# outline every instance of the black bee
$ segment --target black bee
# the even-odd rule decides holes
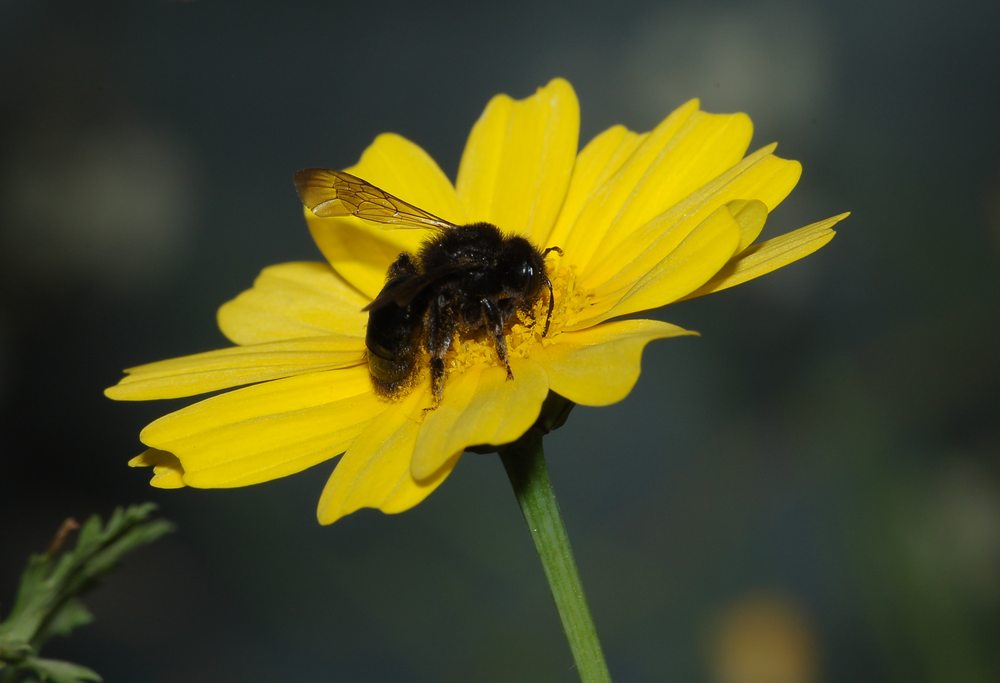
[[[458,226],[410,204],[346,172],[323,169],[306,169],[295,174],[295,186],[302,203],[319,217],[350,215],[377,223],[403,228],[432,229],[437,233],[424,242],[416,256],[403,251],[388,269],[385,285],[376,298],[364,308],[369,314],[366,339],[368,368],[376,391],[386,397],[396,397],[410,387],[417,373],[420,351],[429,353],[431,383],[435,405],[440,402],[444,385],[445,357],[457,332],[466,335],[489,334],[510,380],[512,377],[505,336],[518,311],[530,312],[543,294],[543,287],[548,289],[548,311],[542,335],[547,335],[554,304],[552,285],[547,275],[544,258],[549,251],[561,252],[557,246],[541,251],[523,237],[504,235],[497,226],[483,222]]]

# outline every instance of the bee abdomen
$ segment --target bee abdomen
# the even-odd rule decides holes
[[[366,335],[367,359],[371,378],[376,392],[385,397],[394,398],[404,389],[408,387],[416,371],[419,352],[420,317],[414,315],[410,306],[401,307],[390,303],[380,308],[369,311],[369,320]]]
[[[394,397],[404,388],[409,385],[416,369],[416,354],[408,349],[397,349],[398,353],[394,353],[369,341],[367,345],[368,350],[367,357],[370,375],[375,389],[378,394],[388,397]]]

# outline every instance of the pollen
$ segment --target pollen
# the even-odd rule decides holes
[[[593,295],[578,288],[575,269],[570,266],[556,269],[551,278],[554,301],[548,333],[544,338],[542,334],[548,314],[548,290],[544,290],[529,310],[518,312],[516,320],[511,324],[505,336],[509,358],[528,358],[541,346],[548,344],[578,318],[579,314],[589,306]],[[447,373],[460,372],[470,367],[483,365],[492,366],[502,365],[498,355],[495,342],[489,335],[479,332],[470,336],[456,335],[446,361]]]

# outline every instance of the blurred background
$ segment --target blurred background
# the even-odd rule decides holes
[[[110,681],[573,681],[576,675],[543,576],[501,467],[492,456],[467,455],[447,484],[417,509],[393,518],[369,510],[322,529],[313,515],[330,464],[271,484],[229,491],[157,491],[146,486],[148,472],[127,469],[141,426],[183,402],[115,404],[100,394],[129,365],[226,345],[213,320],[217,306],[242,291],[268,263],[317,259],[291,185],[292,172],[306,166],[349,166],[378,132],[396,131],[423,145],[453,178],[469,128],[493,93],[525,96],[557,74],[572,80],[582,103],[582,142],[615,122],[644,131],[693,95],[710,111],[748,111],[756,124],[754,147],[778,139],[781,155],[804,161],[804,179],[768,224],[769,236],[850,209],[834,243],[806,261],[746,286],[661,311],[663,318],[700,331],[703,337],[659,342],[647,349],[641,381],[627,401],[606,409],[580,409],[547,441],[550,467],[615,680],[768,683],[1000,680],[1000,286],[1000,57],[996,3],[762,2],[505,3],[465,9],[394,1],[288,7],[274,2],[8,2],[0,3],[0,404],[0,609],[8,608],[24,558],[45,548],[62,519],[153,499],[180,531],[135,555],[89,601],[98,621],[46,653],[90,665]]]

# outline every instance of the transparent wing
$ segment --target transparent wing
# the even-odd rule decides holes
[[[451,223],[400,199],[362,179],[342,171],[315,168],[300,171],[294,175],[294,183],[299,197],[303,204],[319,217],[353,216],[376,223],[390,225],[402,228],[425,228],[444,230],[457,227]]]

